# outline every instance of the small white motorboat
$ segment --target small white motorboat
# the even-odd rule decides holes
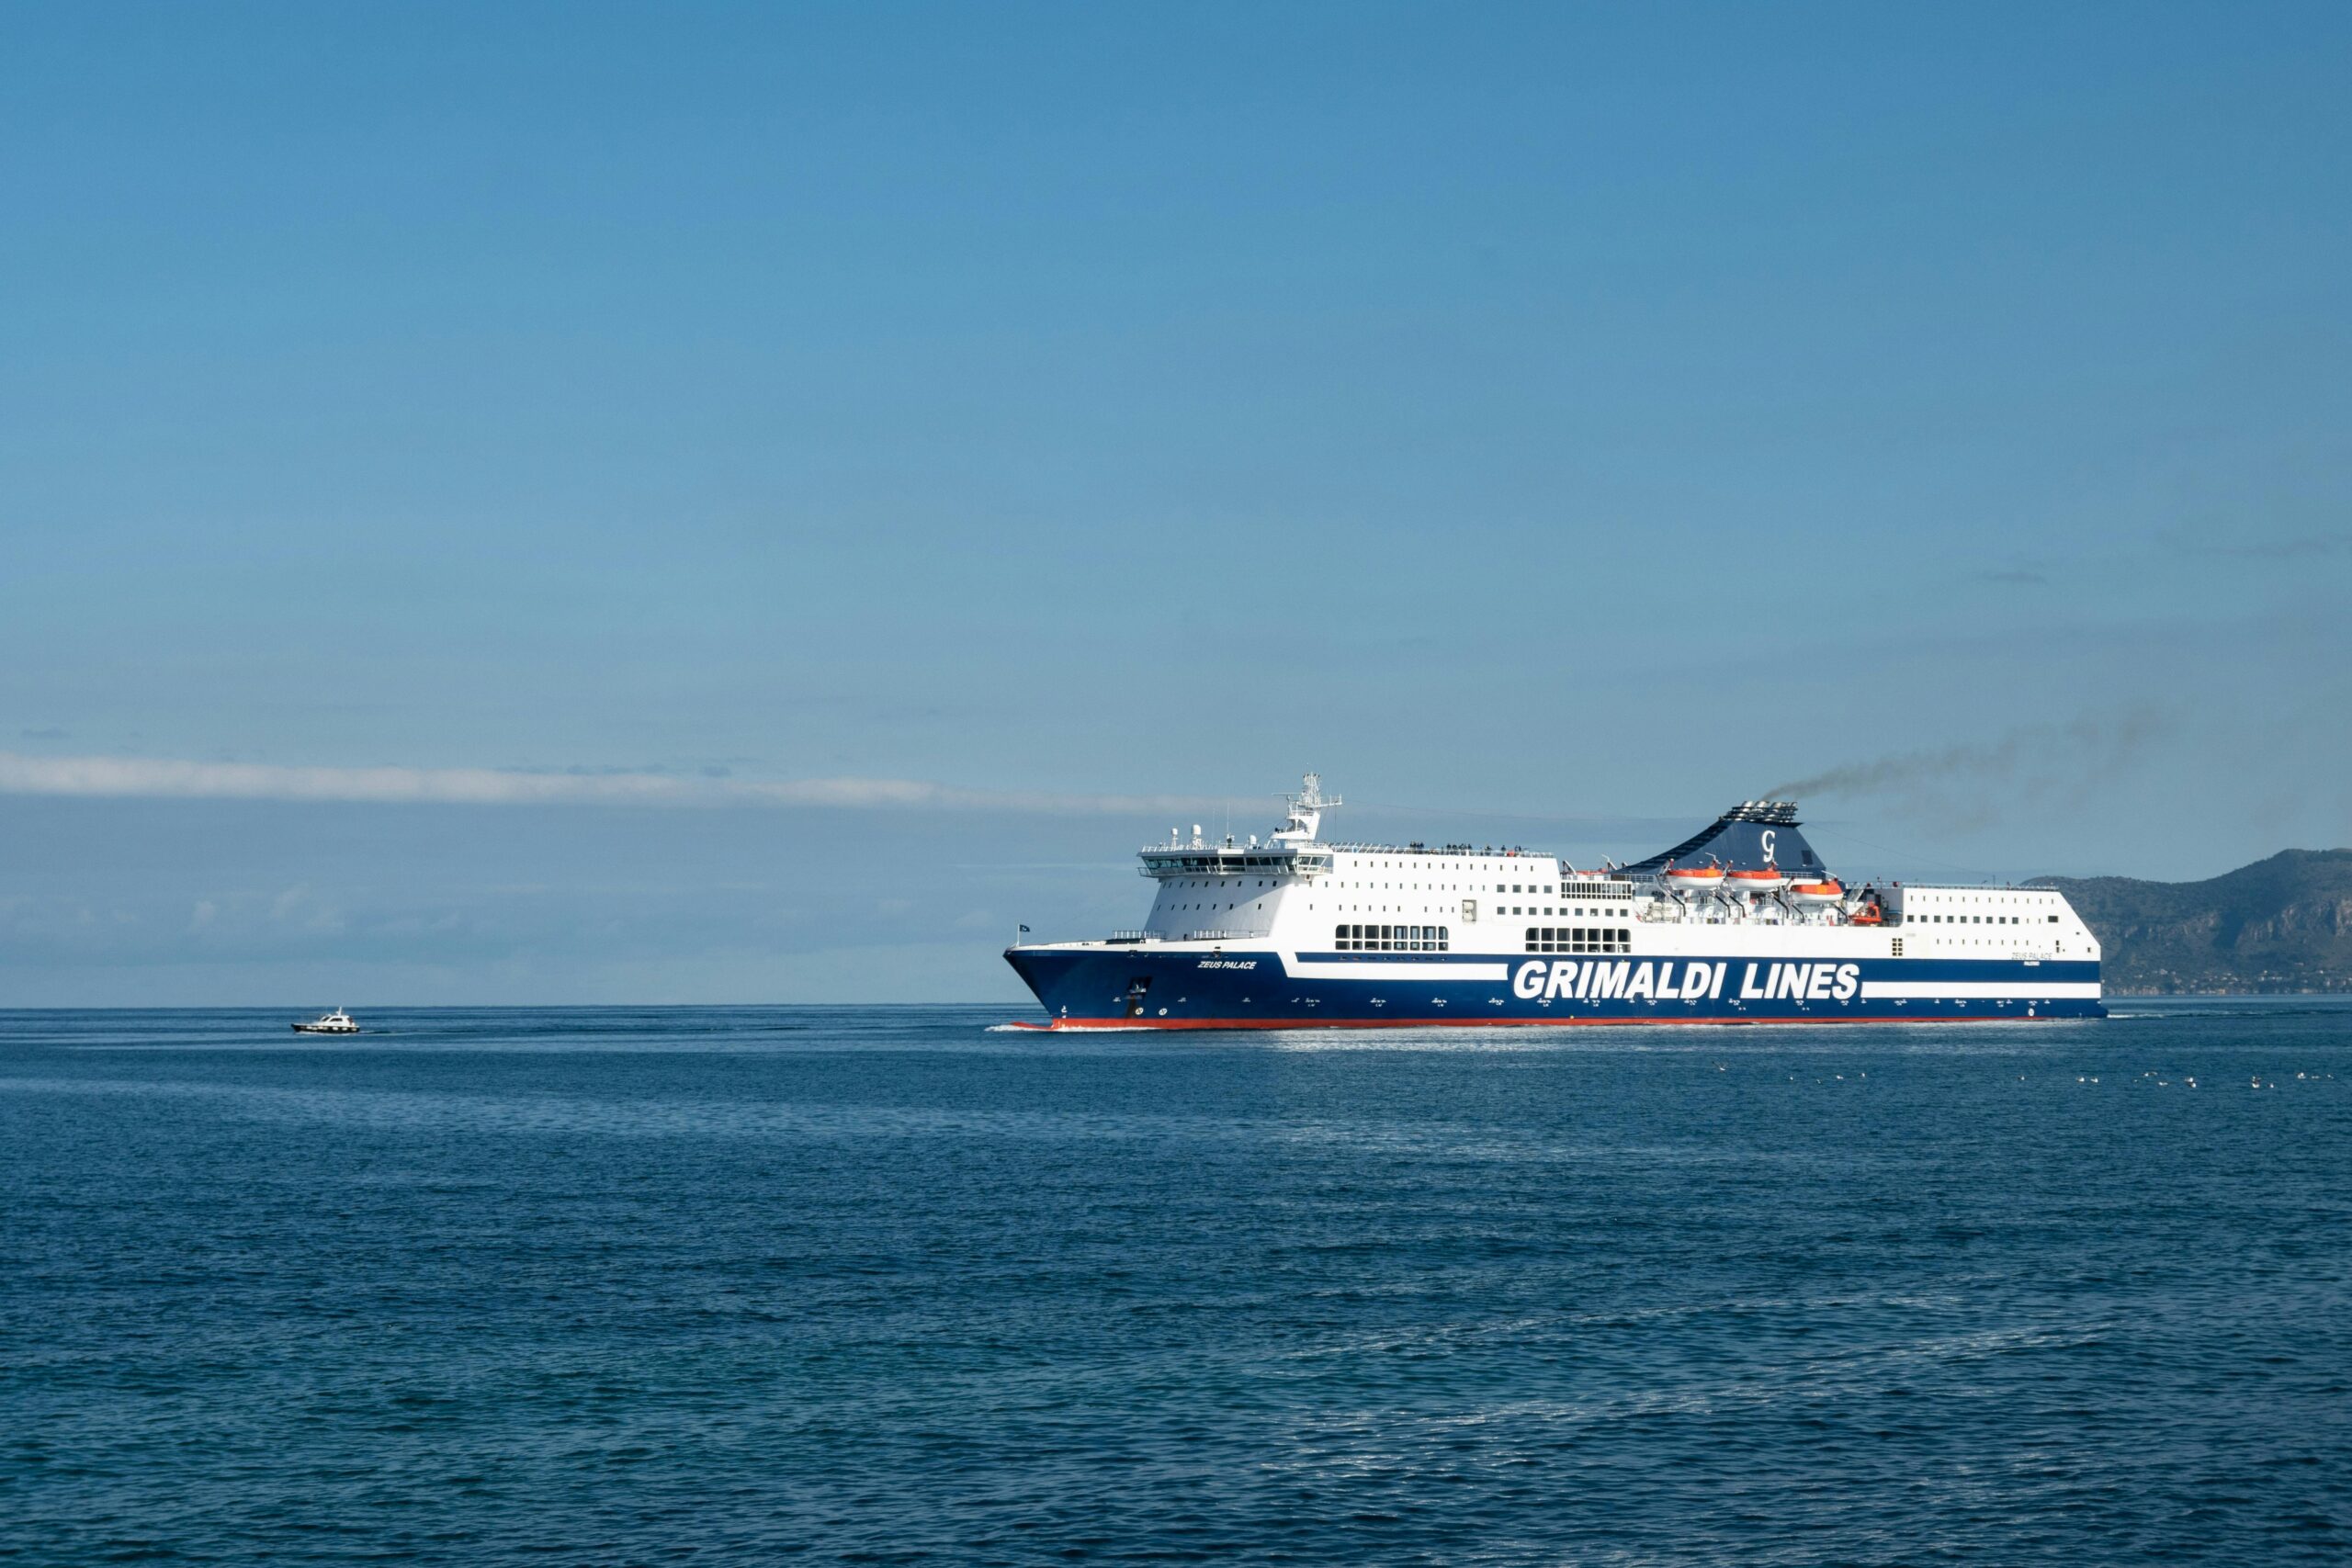
[[[310,1021],[294,1023],[291,1027],[295,1032],[322,1034],[348,1034],[360,1032],[359,1027],[345,1010],[338,1008]]]

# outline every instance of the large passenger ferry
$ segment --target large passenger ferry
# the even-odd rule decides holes
[[[1581,869],[1553,854],[1488,846],[1324,842],[1323,814],[1340,806],[1310,773],[1267,840],[1208,841],[1198,829],[1140,850],[1141,874],[1158,886],[1145,927],[1083,941],[1017,943],[1004,955],[1046,1009],[1052,1027],[1178,1029],[1969,1021],[2101,1017],[2098,943],[2059,892],[2041,887],[1841,883],[1804,840],[1792,801],[1746,801],[1671,849],[1630,864]]]

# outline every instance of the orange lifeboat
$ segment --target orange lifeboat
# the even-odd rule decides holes
[[[1677,868],[1669,866],[1663,874],[1662,882],[1668,889],[1685,893],[1712,893],[1720,888],[1724,882],[1724,874],[1720,866],[1712,864],[1702,867]]]
[[[1725,885],[1728,890],[1737,893],[1762,896],[1779,892],[1789,885],[1789,878],[1774,867],[1758,870],[1735,870],[1726,874]]]
[[[1790,886],[1790,896],[1794,902],[1803,907],[1824,908],[1839,903],[1845,897],[1844,889],[1834,878],[1815,882],[1798,882]]]

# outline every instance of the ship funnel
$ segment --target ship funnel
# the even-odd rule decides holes
[[[1708,827],[1668,850],[1623,868],[1626,875],[1657,876],[1670,862],[1687,865],[1713,856],[1726,871],[1777,869],[1813,877],[1827,871],[1803,834],[1793,801],[1749,801],[1729,809]]]

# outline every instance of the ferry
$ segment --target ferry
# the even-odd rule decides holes
[[[339,1008],[309,1021],[293,1023],[290,1028],[297,1032],[322,1034],[349,1034],[360,1032],[359,1027],[345,1010]]]
[[[2099,944],[2060,892],[2044,887],[1886,883],[1854,887],[1830,873],[1804,835],[1793,801],[1745,801],[1670,849],[1629,864],[1580,868],[1554,854],[1495,846],[1326,842],[1323,815],[1341,806],[1310,773],[1267,839],[1207,840],[1197,827],[1140,850],[1140,874],[1157,886],[1145,926],[1082,941],[1017,942],[1003,954],[1046,1010],[1049,1029],[1261,1029],[2033,1021],[2102,1017]]]

